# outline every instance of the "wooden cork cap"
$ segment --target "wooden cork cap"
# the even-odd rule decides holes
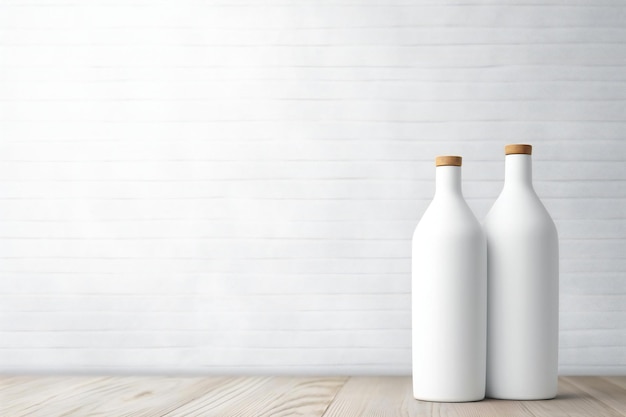
[[[526,154],[531,155],[532,153],[532,146],[527,144],[510,144],[505,146],[505,155],[514,154]]]
[[[462,164],[462,157],[458,156],[437,156],[436,159],[436,166],[461,166]]]

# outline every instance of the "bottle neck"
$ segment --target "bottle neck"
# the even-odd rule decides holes
[[[461,167],[457,166],[440,166],[436,168],[436,185],[435,196],[443,196],[456,195],[462,197],[461,178]]]
[[[527,187],[532,189],[532,160],[531,155],[523,154],[512,154],[510,155],[506,155],[505,160],[505,187]]]

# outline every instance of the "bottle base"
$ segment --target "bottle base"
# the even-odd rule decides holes
[[[479,397],[448,397],[430,396],[416,395],[414,392],[414,399],[421,401],[427,402],[448,403],[457,403],[472,402],[476,402],[484,400],[485,396]]]
[[[503,394],[497,394],[487,393],[485,398],[492,399],[504,400],[521,401],[531,401],[550,400],[556,398],[557,394],[531,395],[525,394],[527,395]]]

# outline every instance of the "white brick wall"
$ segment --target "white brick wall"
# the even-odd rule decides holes
[[[504,143],[523,141],[535,145],[535,185],[561,232],[561,372],[565,373],[625,373],[626,364],[626,2],[618,0],[481,1],[477,0],[238,1],[0,0],[0,371],[153,372],[410,373],[410,236],[433,193],[433,156],[450,152],[464,155],[464,193],[479,219],[484,216],[502,187]]]

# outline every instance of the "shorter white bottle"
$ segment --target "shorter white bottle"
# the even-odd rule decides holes
[[[452,402],[477,401],[483,399],[485,394],[486,350],[486,243],[481,226],[464,199],[461,187],[461,157],[455,156],[436,157],[436,191],[432,201],[415,229],[412,244],[412,324],[413,392],[416,399],[429,401]]]
[[[503,190],[485,219],[484,227],[488,243],[488,334],[487,397],[516,400],[533,400],[554,398],[557,393],[558,348],[559,254],[557,230],[553,221],[535,192],[532,183],[531,145],[516,144],[505,146],[505,180]]]

